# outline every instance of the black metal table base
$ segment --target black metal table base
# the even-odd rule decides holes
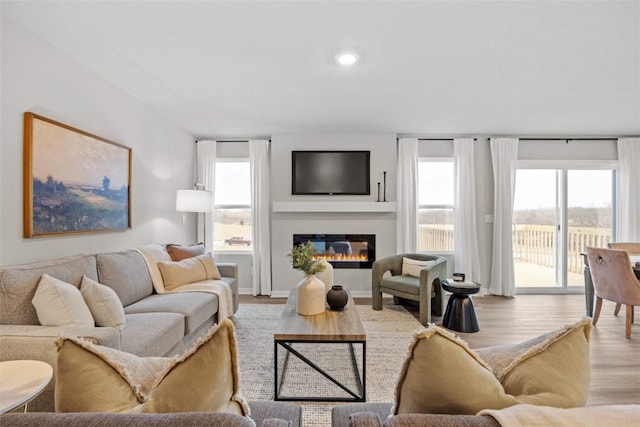
[[[279,401],[318,401],[341,402],[366,402],[366,342],[362,341],[354,341],[344,342],[348,347],[356,384],[358,389],[356,392],[352,390],[293,347],[292,344],[297,342],[306,343],[341,344],[343,343],[323,341],[282,341],[274,340],[274,400]],[[293,355],[317,372],[333,383],[351,397],[309,396],[285,396],[281,395],[282,381],[286,371],[290,355]],[[282,372],[278,375],[278,345],[286,351]],[[361,375],[354,347],[354,344],[361,344],[362,348],[362,373]]]

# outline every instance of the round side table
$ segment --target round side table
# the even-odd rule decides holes
[[[51,380],[53,375],[53,370],[51,366],[45,362],[32,360],[13,360],[0,362],[0,413],[4,413],[24,405],[24,411],[26,412],[28,403],[33,399],[38,396]]]
[[[478,332],[480,329],[475,309],[470,295],[478,293],[480,289],[481,285],[473,281],[474,286],[464,285],[458,285],[449,279],[442,282],[442,288],[447,291],[452,293],[448,301],[442,323],[443,327],[454,331],[468,333]]]

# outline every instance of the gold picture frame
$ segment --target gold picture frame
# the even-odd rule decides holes
[[[128,147],[31,112],[25,112],[24,117],[23,175],[24,233],[25,238],[126,230],[131,228],[131,178],[132,150]]]

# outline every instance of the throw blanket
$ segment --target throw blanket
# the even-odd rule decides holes
[[[579,426],[584,427],[600,427],[604,426],[633,427],[640,425],[640,405],[604,405],[570,408],[558,408],[525,404],[520,404],[499,410],[490,409],[481,411],[476,415],[488,415],[492,417],[503,427],[534,427],[538,426],[571,427]]]
[[[143,257],[147,265],[152,281],[154,288],[157,293],[183,292],[207,292],[215,294],[218,298],[219,303],[218,312],[218,321],[228,318],[233,316],[233,294],[230,285],[222,280],[207,280],[181,286],[170,291],[165,290],[161,274],[157,265],[158,261],[171,261],[171,257],[163,246],[158,244],[154,244],[141,247],[137,250]]]

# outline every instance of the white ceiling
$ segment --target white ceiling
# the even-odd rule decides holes
[[[196,136],[245,136],[300,132],[382,132],[429,135],[474,134],[530,134],[615,135],[640,133],[640,2],[636,1],[355,1],[157,1],[76,1],[18,2],[2,0],[2,14],[25,27]],[[357,68],[343,69],[333,63],[333,56],[342,47],[356,47],[364,61]]]

